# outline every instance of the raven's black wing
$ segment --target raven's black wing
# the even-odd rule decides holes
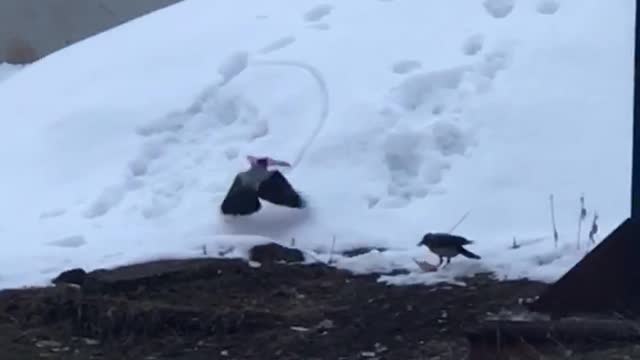
[[[461,246],[473,243],[472,241],[465,238],[461,236],[445,233],[428,233],[423,236],[422,240],[418,244],[418,246],[423,245],[428,245],[437,247],[450,246]]]
[[[221,212],[226,215],[248,215],[257,212],[261,207],[257,192],[250,188],[242,185],[239,175],[236,176],[231,186],[221,204]]]
[[[460,245],[460,246],[469,244],[473,243],[473,242],[464,237],[456,235],[445,233],[434,233],[432,243],[440,245]]]
[[[279,171],[275,170],[272,175],[261,183],[258,189],[258,196],[262,199],[278,205],[294,208],[303,208],[306,206],[306,202],[302,197],[291,185],[283,175]]]

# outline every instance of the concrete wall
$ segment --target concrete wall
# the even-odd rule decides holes
[[[7,62],[14,64],[22,64],[32,62],[68,45],[150,12],[175,3],[182,0],[0,0],[0,63]]]

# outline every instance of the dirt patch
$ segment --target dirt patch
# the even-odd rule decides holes
[[[488,314],[505,310],[518,311],[520,298],[536,296],[546,285],[526,280],[498,282],[486,276],[465,279],[467,286],[440,285],[395,287],[378,282],[376,275],[358,276],[320,264],[298,265],[271,262],[251,266],[244,261],[223,259],[196,259],[159,261],[86,274],[76,271],[74,281],[82,285],[60,285],[48,288],[4,291],[0,293],[0,347],[3,351],[3,359],[181,359],[185,360],[216,359],[465,359],[469,351],[464,330]]]

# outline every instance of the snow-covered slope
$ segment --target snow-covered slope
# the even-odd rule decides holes
[[[628,215],[632,80],[633,1],[569,0],[453,0],[445,1],[309,0],[233,1],[187,0],[72,46],[18,72],[0,85],[3,185],[0,189],[0,235],[5,242],[0,257],[0,287],[42,284],[57,272],[75,266],[95,268],[162,256],[199,256],[205,244],[209,254],[234,245],[239,250],[266,237],[287,243],[294,236],[298,247],[326,254],[335,235],[337,251],[363,245],[391,247],[392,251],[339,260],[337,265],[360,271],[406,267],[414,274],[385,279],[397,283],[446,279],[453,275],[490,270],[502,276],[554,280],[580,258],[587,248],[576,249],[580,195],[584,192],[588,216],[582,228],[583,245],[595,210],[602,237]],[[246,167],[247,154],[266,155],[295,163],[286,174],[312,205],[307,211],[295,211],[264,205],[264,211],[245,219],[222,219],[217,208],[236,172]],[[469,248],[483,257],[479,261],[457,258],[439,274],[418,274],[411,258],[435,258],[415,245],[426,231],[447,231],[469,210],[469,216],[454,231],[477,241]],[[554,194],[560,246],[554,249],[549,208],[549,194]],[[545,238],[516,250],[508,249],[514,239]]]

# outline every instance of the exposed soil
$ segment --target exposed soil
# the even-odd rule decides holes
[[[159,261],[86,274],[80,271],[65,274],[64,280],[82,285],[60,284],[54,287],[0,292],[0,349],[3,360],[50,359],[261,359],[465,359],[470,349],[463,332],[488,314],[518,308],[519,299],[537,295],[546,285],[526,280],[498,282],[485,275],[465,280],[467,286],[440,285],[428,286],[388,286],[377,281],[378,275],[357,276],[322,264],[296,265],[265,261],[258,267],[241,260],[217,259]]]

